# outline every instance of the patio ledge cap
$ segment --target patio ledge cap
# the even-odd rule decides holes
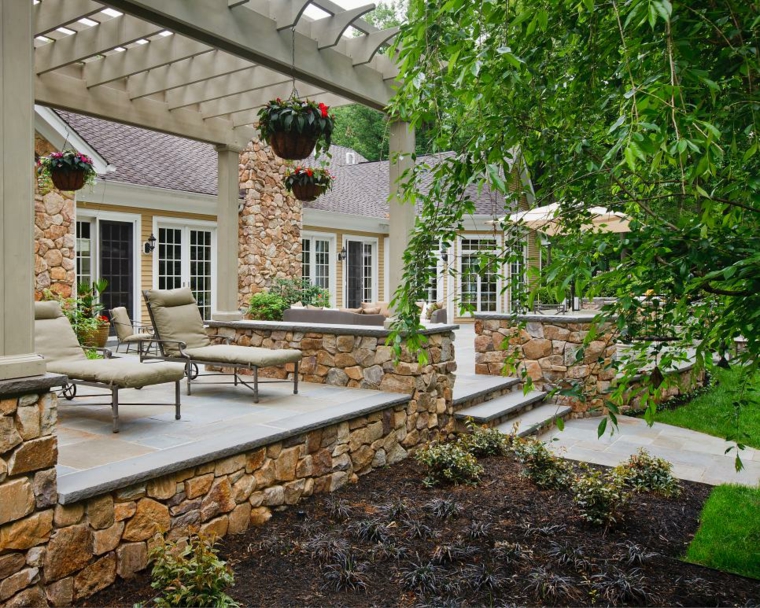
[[[386,337],[391,334],[391,330],[378,326],[369,326],[315,323],[268,321],[242,320],[238,321],[206,321],[207,326],[213,328],[254,329],[276,331],[308,332],[339,335]],[[459,325],[453,324],[438,324],[425,327],[420,333],[424,335],[432,335],[446,333],[459,329]]]

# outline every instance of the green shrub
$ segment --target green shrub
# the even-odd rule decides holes
[[[431,486],[441,483],[451,483],[455,484],[466,483],[476,484],[480,475],[483,471],[483,467],[478,464],[476,458],[455,443],[429,443],[418,450],[415,456],[416,460],[428,468],[428,476],[424,479],[425,484]]]
[[[539,487],[545,489],[564,489],[569,486],[571,479],[571,472],[570,465],[564,460],[551,453],[542,442],[534,438],[516,438],[513,443],[512,449],[517,459],[523,466],[522,475],[528,478]]]
[[[467,426],[469,433],[460,436],[458,441],[460,446],[469,453],[478,458],[490,456],[496,456],[505,455],[509,448],[509,437],[495,428],[489,428],[485,425],[481,426],[476,425],[472,420],[467,420]]]
[[[579,510],[582,519],[592,524],[608,526],[622,520],[622,510],[630,496],[625,490],[625,484],[620,477],[611,472],[595,470],[584,466],[581,474],[575,477],[572,488],[574,494],[573,499]]]
[[[234,584],[234,574],[224,561],[219,559],[213,541],[203,536],[191,536],[184,545],[179,542],[168,542],[164,539],[150,552],[150,556],[154,561],[151,586],[160,592],[154,603],[160,608],[166,608],[178,606],[213,606],[219,608],[233,608],[239,605],[223,591]]]
[[[679,482],[672,475],[672,464],[661,458],[650,455],[645,449],[641,448],[625,462],[617,466],[614,471],[623,481],[628,486],[637,492],[652,492],[668,497],[674,497],[679,495],[681,490]]]
[[[280,295],[274,293],[258,292],[251,297],[248,313],[250,317],[255,320],[277,321],[282,320],[284,311],[290,306]]]
[[[284,299],[288,306],[299,302],[304,306],[330,307],[330,294],[328,290],[312,284],[308,279],[295,280],[287,279],[276,279],[271,287],[270,292],[278,295]]]

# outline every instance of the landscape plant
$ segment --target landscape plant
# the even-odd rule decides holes
[[[582,519],[595,525],[608,526],[615,524],[621,521],[623,517],[623,509],[629,500],[631,495],[626,491],[624,480],[611,472],[591,468],[585,465],[580,468],[580,473],[575,476],[572,484],[573,498]]]
[[[470,418],[466,423],[468,432],[460,435],[458,441],[462,448],[477,458],[492,456],[501,456],[506,454],[509,449],[510,438],[498,429],[494,427],[490,428],[485,425],[477,425]]]
[[[155,605],[161,608],[188,606],[213,606],[217,608],[234,608],[239,605],[224,591],[235,584],[233,570],[218,556],[218,550],[214,548],[214,539],[203,535],[194,535],[180,541],[166,541],[162,536],[157,536],[158,544],[150,551],[150,557],[154,564],[151,573],[151,586],[159,592],[159,596],[154,599]]]
[[[632,455],[628,460],[615,467],[613,473],[620,478],[622,482],[636,492],[653,492],[668,497],[677,496],[680,492],[680,485],[677,479],[672,475],[672,464],[661,458],[650,455],[644,448],[640,448],[637,453]]]
[[[311,283],[307,277],[302,279],[275,279],[270,289],[270,292],[278,295],[284,299],[288,306],[299,303],[305,306],[330,307],[330,292],[326,289]]]
[[[252,319],[256,320],[277,321],[282,320],[284,311],[290,306],[283,297],[275,293],[263,291],[255,293],[251,296],[248,310],[248,316]]]
[[[570,484],[572,477],[572,472],[568,462],[551,453],[542,441],[535,438],[516,438],[512,445],[512,450],[523,468],[522,474],[542,489],[566,489]]]
[[[617,380],[604,403],[613,424],[639,371],[656,356],[661,371],[690,356],[699,370],[713,367],[713,354],[724,354],[740,336],[745,343],[734,362],[756,371],[760,352],[760,179],[760,153],[757,88],[760,77],[760,22],[756,3],[730,0],[639,0],[600,2],[593,0],[538,0],[534,2],[433,2],[410,0],[408,21],[396,39],[401,83],[390,107],[392,117],[416,127],[434,124],[434,152],[456,151],[429,163],[419,163],[401,179],[403,201],[420,209],[404,258],[404,280],[395,295],[394,307],[400,317],[395,329],[411,349],[423,343],[414,302],[423,299],[431,277],[432,255],[439,243],[452,244],[465,227],[465,218],[475,210],[472,194],[487,186],[505,204],[494,218],[504,217],[523,200],[536,206],[560,202],[558,245],[540,275],[531,274],[531,290],[521,285],[519,273],[503,278],[521,306],[531,307],[531,296],[546,286],[554,299],[574,287],[577,294],[590,297],[603,293],[616,297],[595,319],[596,328],[607,322],[632,343],[627,359],[614,363]],[[483,252],[480,268],[521,262],[524,229],[503,222],[504,244],[493,254]],[[604,234],[584,229],[592,206],[601,206],[631,217],[628,234]],[[647,294],[658,294],[658,324],[678,329],[666,345],[652,341],[640,319],[648,313]],[[673,381],[666,375],[664,383],[642,379],[640,399],[649,423],[654,419],[656,398]],[[741,434],[742,417],[733,418],[732,437]],[[748,399],[739,397],[736,409],[750,407]],[[530,174],[532,185],[516,177]]]
[[[440,484],[476,484],[483,471],[483,467],[479,465],[476,458],[454,442],[448,443],[432,442],[425,445],[415,452],[415,459],[427,468],[427,475],[424,481],[425,485],[432,486]]]

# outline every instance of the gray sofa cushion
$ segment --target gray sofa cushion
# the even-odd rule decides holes
[[[385,321],[385,317],[381,314],[371,315],[333,310],[311,310],[307,309],[291,308],[284,312],[283,318],[284,322],[343,325],[378,326],[382,327]]]

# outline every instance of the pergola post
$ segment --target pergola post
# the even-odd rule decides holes
[[[239,151],[226,146],[217,146],[218,162],[217,228],[217,285],[215,310],[213,314],[214,319],[222,321],[238,320],[242,318],[238,305],[238,272],[239,216],[238,212],[239,200]]]
[[[389,284],[390,294],[385,294],[388,301],[392,298],[403,279],[403,254],[408,244],[411,232],[413,228],[416,215],[415,206],[408,204],[401,204],[398,194],[400,190],[399,180],[405,171],[413,167],[413,156],[415,149],[415,131],[407,122],[391,122],[390,127],[389,152],[390,162],[389,172],[390,178],[389,190],[390,194],[389,211],[390,218],[389,227]]]
[[[33,51],[32,2],[20,1],[2,1],[0,5],[0,380],[45,374],[45,362],[34,353],[33,262],[34,190],[34,107],[33,78],[34,70]]]

